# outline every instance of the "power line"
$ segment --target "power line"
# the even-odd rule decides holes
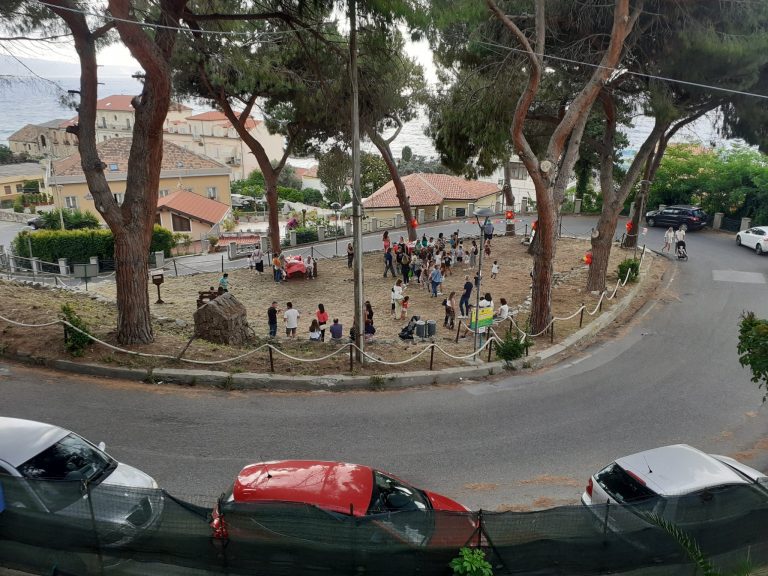
[[[705,84],[673,78],[655,75],[639,72],[604,66],[597,64],[556,56],[544,54],[543,59],[562,61],[568,63],[580,65],[617,72],[622,72],[630,75],[667,82],[681,84],[701,88],[719,91],[739,95],[764,99],[768,99],[768,95],[754,93]],[[528,54],[527,50],[506,46],[492,42],[480,40],[479,44],[502,49],[523,54]]]
[[[61,86],[61,85],[54,81],[39,75],[22,61],[21,59],[16,56],[9,50],[4,46],[0,43],[0,48],[5,52],[12,58],[20,65],[28,71],[35,77],[43,81],[51,84],[64,94],[68,91]]]

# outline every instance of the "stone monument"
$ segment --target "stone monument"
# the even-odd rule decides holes
[[[245,343],[248,339],[249,330],[246,309],[232,294],[227,292],[198,308],[194,314],[195,336],[215,343],[239,345]]]

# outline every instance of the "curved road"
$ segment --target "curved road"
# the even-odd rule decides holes
[[[760,469],[768,470],[768,412],[747,370],[739,367],[736,348],[739,315],[746,309],[768,318],[768,259],[734,245],[732,235],[703,232],[688,234],[690,262],[672,261],[657,300],[648,303],[627,327],[616,330],[562,364],[534,374],[506,375],[491,382],[462,382],[453,387],[398,392],[289,394],[236,393],[114,382],[70,376],[8,364],[0,365],[0,414],[60,423],[97,442],[104,440],[113,456],[146,470],[171,492],[203,503],[217,497],[243,465],[258,460],[289,458],[335,459],[372,464],[420,485],[444,492],[475,508],[496,509],[503,506],[540,507],[577,502],[587,476],[616,457],[662,444],[684,442],[718,453],[734,454]],[[662,229],[651,229],[648,245],[661,246]]]

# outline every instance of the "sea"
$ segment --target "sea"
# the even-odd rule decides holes
[[[79,89],[79,78],[74,76],[64,77],[49,77],[43,80],[37,77],[0,77],[0,144],[7,144],[8,137],[27,124],[41,123],[55,119],[68,119],[76,116],[76,111],[69,105],[62,102],[62,97],[67,96],[67,91]],[[410,147],[413,153],[429,158],[438,158],[430,138],[423,133],[427,123],[426,114],[422,113],[412,121],[405,124],[399,136],[392,144],[392,152],[398,159],[404,146]],[[729,145],[733,143],[721,139],[713,126],[713,118],[706,117],[679,132],[676,141],[696,142],[708,146]],[[100,98],[117,94],[138,94],[141,90],[141,83],[129,75],[100,78],[98,93]],[[625,128],[630,142],[628,149],[624,151],[625,158],[631,158],[652,128],[652,119],[639,115],[634,121],[634,126]],[[292,165],[305,167],[317,162],[314,158],[290,159]],[[198,101],[183,101],[197,113],[210,108]],[[362,142],[361,147],[364,151],[375,152],[375,147],[369,142]],[[76,96],[69,99],[76,101]]]

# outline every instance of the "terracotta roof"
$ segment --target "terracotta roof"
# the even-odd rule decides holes
[[[186,117],[186,120],[203,121],[211,121],[216,122],[223,126],[231,126],[231,123],[228,119],[225,114],[219,111],[210,111]],[[251,129],[256,127],[262,122],[249,117],[246,122],[246,128]]]
[[[159,198],[158,203],[158,210],[164,209],[214,225],[222,220],[229,210],[229,206],[220,202],[183,190],[177,190],[165,197]]]
[[[37,125],[46,128],[59,128],[68,126],[69,121],[65,119],[55,119]]]
[[[132,99],[136,96],[132,95],[112,95],[101,99],[97,100],[96,107],[97,110],[111,110],[133,112],[134,109],[131,103]]]
[[[429,174],[417,173],[402,177],[411,206],[432,206],[441,204],[445,200],[462,200],[473,201],[499,192],[499,187],[492,183],[467,179],[460,177],[441,174]],[[395,208],[399,207],[394,185],[391,180],[370,196],[363,200],[363,207],[368,208]]]
[[[161,172],[203,169],[229,169],[224,165],[214,160],[187,150],[168,141],[164,141]],[[107,167],[104,172],[108,175],[118,173],[126,174],[128,160],[132,138],[114,138],[97,143],[97,150],[99,157]],[[79,152],[53,163],[55,172],[58,176],[83,176]],[[116,164],[116,170],[110,169]]]
[[[26,142],[36,142],[37,137],[41,131],[40,127],[32,124],[27,124],[22,128],[11,135],[8,139],[9,141]]]
[[[297,176],[302,178],[306,177],[311,178],[317,178],[318,165],[314,165],[308,168],[294,167],[294,171]]]

